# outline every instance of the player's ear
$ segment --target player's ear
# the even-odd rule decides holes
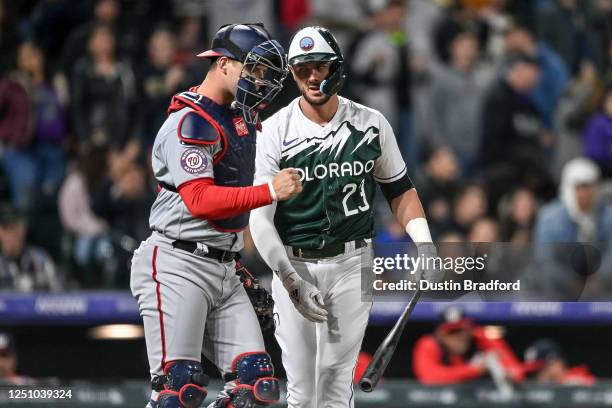
[[[228,57],[222,56],[217,59],[217,67],[219,70],[223,75],[227,75],[230,67],[228,66],[231,64],[231,60]]]

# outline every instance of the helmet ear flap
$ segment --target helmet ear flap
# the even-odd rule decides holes
[[[342,60],[341,59],[337,59],[332,62],[330,69],[330,73],[326,79],[322,81],[319,87],[320,91],[325,94],[330,96],[339,92],[343,85],[346,77]]]

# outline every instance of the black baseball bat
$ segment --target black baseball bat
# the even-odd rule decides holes
[[[417,288],[405,309],[392,329],[377,349],[371,361],[362,377],[359,381],[359,385],[362,390],[366,392],[371,392],[376,386],[392,357],[398,344],[405,327],[421,295],[421,289]]]

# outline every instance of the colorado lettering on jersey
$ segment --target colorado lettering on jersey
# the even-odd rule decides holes
[[[347,176],[358,176],[364,174],[371,173],[375,163],[375,160],[369,160],[364,163],[358,161],[338,163],[319,164],[311,168],[307,166],[303,168],[297,168],[301,181],[311,181],[317,179],[322,180],[328,177],[331,178],[335,178]]]

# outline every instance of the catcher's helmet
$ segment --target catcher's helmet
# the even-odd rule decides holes
[[[287,74],[287,67],[285,51],[277,41],[272,39],[261,22],[253,24],[229,24],[220,27],[212,41],[211,49],[197,55],[201,57],[208,58],[215,58],[224,56],[241,62],[244,64],[234,102],[232,106],[241,110],[245,120],[249,123],[257,123],[259,111],[265,108],[278,93]],[[251,73],[251,69],[257,65],[264,65],[267,69],[263,78],[256,78]]]
[[[302,28],[292,38],[289,49],[288,61],[290,66],[297,65],[303,63],[317,61],[330,61],[331,64],[329,73],[325,80],[320,83],[320,91],[330,96],[336,93],[341,89],[346,76],[344,70],[344,60],[338,44],[331,32],[325,28],[317,26]]]
[[[197,55],[199,57],[211,58],[225,56],[229,58],[244,62],[247,55],[254,47],[271,39],[263,24],[258,23],[252,24],[247,23],[245,24],[228,24],[221,26],[212,39],[211,49],[203,52]]]

